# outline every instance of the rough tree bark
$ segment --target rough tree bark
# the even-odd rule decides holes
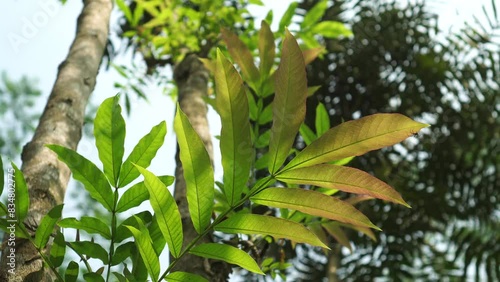
[[[213,163],[213,147],[209,130],[207,115],[207,106],[203,98],[208,96],[208,88],[209,72],[195,54],[190,54],[174,68],[174,79],[178,88],[178,99],[180,106],[203,141]],[[209,261],[199,257],[191,255],[186,255],[179,261],[174,270],[177,271],[184,271],[197,274],[206,278],[210,281],[227,281],[231,268],[225,263],[221,262]],[[179,159],[179,154],[177,149],[176,162],[176,170],[175,175],[176,179],[174,196],[179,208],[182,220],[184,237],[184,247],[198,235],[194,227],[190,218],[186,196],[186,184],[184,178],[182,165]],[[210,242],[212,238],[204,237],[199,243]]]
[[[80,141],[85,109],[89,97],[95,86],[97,73],[103,56],[109,32],[109,21],[112,8],[112,0],[84,0],[84,7],[78,18],[76,36],[70,48],[68,56],[59,67],[57,78],[33,138],[23,149],[22,158],[22,169],[29,189],[30,203],[30,209],[25,223],[31,232],[35,231],[42,217],[54,206],[63,202],[65,192],[70,176],[70,172],[66,165],[57,160],[57,155],[45,147],[46,144],[58,144],[75,150]],[[14,275],[7,273],[6,244],[2,247],[2,263],[0,269],[0,281],[54,281],[52,274],[43,267],[43,262],[35,248],[27,240],[17,239],[16,244],[16,271]]]

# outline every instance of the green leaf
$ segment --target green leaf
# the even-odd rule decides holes
[[[265,107],[260,114],[258,118],[258,123],[261,125],[271,122],[273,118],[273,103],[271,103]]]
[[[302,124],[301,125],[299,131],[306,145],[310,145],[313,141],[317,139],[317,137],[315,133],[304,123]]]
[[[5,178],[3,167],[3,163],[1,155],[0,158],[0,196],[2,195],[4,187],[4,176]]]
[[[306,148],[296,155],[285,167],[283,171],[290,169],[315,165],[354,156],[358,156],[370,151],[393,145],[411,136],[428,125],[416,122],[405,116],[398,114],[375,114],[356,120],[346,122],[332,128]]]
[[[160,270],[160,266],[159,259],[156,253],[155,253],[151,244],[151,239],[148,231],[145,227],[143,223],[140,223],[141,227],[139,231],[136,227],[128,226],[127,227],[133,235],[135,239],[135,243],[137,247],[149,274],[153,280],[153,281],[157,281],[159,276]],[[137,219],[139,221],[141,220]]]
[[[15,196],[14,200],[15,206],[15,211],[16,219],[18,223],[22,223],[26,217],[28,213],[30,203],[28,189],[23,173],[19,169],[12,161],[11,164],[14,169],[14,174]]]
[[[65,273],[65,282],[76,282],[78,278],[79,270],[79,266],[76,262],[72,261],[68,264],[68,266]]]
[[[135,248],[135,243],[130,241],[118,246],[113,254],[110,264],[113,266],[121,263],[126,259],[131,256],[132,252],[132,249]]]
[[[119,183],[118,187],[123,187],[133,181],[140,175],[139,171],[132,165],[135,164],[145,168],[149,167],[152,160],[156,155],[159,148],[163,145],[165,136],[167,132],[165,120],[153,127],[149,133],[142,138],[134,148],[123,164],[121,170]]]
[[[320,136],[330,129],[330,120],[329,115],[323,103],[318,103],[318,105],[316,108],[315,124],[317,137],[318,136]]]
[[[106,250],[100,245],[96,243],[88,241],[79,241],[75,242],[68,242],[69,245],[71,249],[72,249],[77,253],[81,255],[101,260],[104,264],[108,264],[109,255],[108,254]]]
[[[298,2],[292,2],[287,9],[283,15],[279,23],[279,28],[278,33],[281,34],[285,31],[285,28],[291,24],[292,19],[295,14],[295,11],[298,5]]]
[[[236,234],[240,233],[245,234],[260,234],[272,236],[277,239],[282,238],[288,239],[300,243],[306,243],[314,246],[318,246],[329,249],[329,248],[322,242],[310,231],[302,225],[298,223],[283,219],[269,216],[250,214],[235,214],[224,221],[216,225],[214,229],[225,233]]]
[[[351,205],[334,197],[328,196],[316,191],[306,190],[299,188],[269,188],[250,198],[254,203],[279,208],[286,208],[300,211],[304,213],[329,219],[361,226],[365,226],[379,230],[381,230],[371,222],[368,218]]]
[[[64,236],[59,230],[54,238],[53,243],[50,250],[50,255],[49,257],[51,262],[54,267],[58,267],[63,264],[66,249],[66,245]]]
[[[343,23],[335,21],[322,21],[312,27],[311,31],[314,35],[315,34],[321,35],[326,38],[332,38],[332,39],[336,38],[340,36],[348,37],[353,35],[352,31],[346,27]]]
[[[85,273],[83,276],[85,281],[88,282],[102,282],[106,281],[104,279],[100,274],[96,273]]]
[[[281,62],[275,74],[275,92],[273,111],[273,120],[269,150],[270,154],[269,170],[272,175],[281,167],[288,155],[300,126],[305,117],[307,88],[305,66],[301,50],[295,39],[287,30],[283,44]]]
[[[124,14],[124,15],[128,22],[132,22],[132,14],[128,6],[124,1],[125,0],[116,0],[116,3],[119,8]]]
[[[164,237],[158,224],[158,220],[154,216],[151,221],[151,224],[149,224],[148,229],[150,236],[152,240],[153,249],[154,249],[157,256],[161,256],[160,255],[165,247],[166,243],[166,241]]]
[[[268,146],[269,145],[270,135],[270,130],[266,130],[265,132],[259,135],[255,143],[255,148],[263,148]]]
[[[258,70],[254,63],[253,57],[249,49],[237,35],[230,31],[226,29],[221,29],[222,37],[226,44],[229,52],[233,60],[237,63],[241,70],[243,78],[248,84],[253,89],[257,90],[256,86],[260,79],[260,75]],[[220,93],[216,90],[217,96]]]
[[[327,1],[325,0],[321,0],[323,1],[320,1],[309,10],[304,17],[304,18],[300,25],[301,29],[303,29],[307,28],[316,23],[322,18],[327,8]]]
[[[91,234],[99,234],[106,239],[111,239],[111,235],[108,224],[105,223],[101,220],[97,218],[91,217],[81,217],[80,221],[75,218],[65,218],[59,221],[58,225],[63,228],[71,228],[83,230]]]
[[[121,108],[119,104],[119,95],[105,99],[97,111],[94,123],[94,134],[99,155],[99,157],[103,165],[104,173],[112,184],[116,187],[120,171],[124,152],[125,128],[125,122],[121,114]]]
[[[358,169],[330,164],[322,164],[309,167],[288,170],[275,177],[279,180],[291,184],[306,184],[340,190],[346,192],[364,195],[368,195],[380,199],[385,200],[410,207],[402,198],[400,194],[390,186],[384,182],[365,172]]]
[[[116,212],[120,213],[128,210],[131,208],[138,206],[143,202],[149,199],[149,192],[146,187],[143,181],[137,183],[131,187],[126,190],[124,194],[120,198],[116,208]],[[159,178],[167,187],[173,184],[175,178],[172,176],[159,176]]]
[[[340,227],[339,223],[333,222],[329,222],[327,223],[323,223],[322,226],[331,236],[343,246],[347,248],[352,252],[352,247],[348,238],[344,231]]]
[[[74,178],[82,183],[92,198],[93,198],[103,205],[108,211],[112,211],[114,195],[108,182],[105,176],[97,167],[97,166],[73,150],[57,145],[47,145],[47,147],[56,153],[61,161],[62,161],[70,168]]]
[[[203,142],[190,123],[188,118],[182,111],[178,103],[174,122],[174,126],[180,151],[180,158],[184,172],[183,174],[186,184],[186,193],[189,209],[190,216],[196,231],[201,234],[210,223],[214,202],[214,173],[210,158]]]
[[[174,258],[177,258],[180,254],[183,242],[183,238],[181,218],[176,202],[166,187],[157,176],[143,168],[136,166],[137,168],[144,177],[144,183],[145,183],[150,195],[150,202],[153,209],[161,231],[169,246],[169,250]]]
[[[54,230],[55,225],[61,216],[63,207],[65,205],[61,204],[54,207],[43,217],[36,231],[35,236],[34,243],[37,249],[43,249],[47,243],[51,235]]]
[[[115,276],[116,277],[118,282],[128,282],[129,280],[123,275],[117,272],[112,272]]]
[[[274,36],[272,32],[268,23],[264,19],[261,23],[261,28],[259,32],[259,45],[258,43],[260,61],[259,64],[259,69],[261,77],[261,82],[268,77],[272,67],[274,65],[275,53],[275,48]]]
[[[206,279],[198,275],[190,273],[178,271],[176,272],[169,273],[166,277],[167,282],[183,282],[187,281],[194,282],[209,282]]]
[[[235,204],[241,197],[241,194],[248,180],[251,166],[253,159],[253,151],[250,130],[248,101],[245,92],[242,80],[232,64],[225,58],[219,49],[217,55],[216,74],[215,72],[217,109],[221,117],[221,139],[220,144],[222,163],[224,173],[223,177],[224,183],[224,192],[231,206]]]
[[[207,243],[205,244],[197,245],[190,250],[190,253],[199,256],[206,258],[220,260],[228,263],[237,265],[249,271],[259,274],[264,275],[264,274],[254,259],[247,253],[239,249],[229,245],[224,244],[212,243]]]
[[[136,218],[140,218],[143,223],[144,221],[144,224],[150,224],[153,217],[149,211],[144,211],[137,214],[131,216],[126,219],[122,222],[120,224],[116,229],[115,236],[115,242],[121,242],[126,239],[132,237],[132,235],[129,230],[124,226],[132,226],[138,228],[139,228],[138,222],[137,222]]]

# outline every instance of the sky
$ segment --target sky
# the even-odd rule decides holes
[[[76,20],[83,6],[82,1],[68,0],[64,6],[57,0],[37,0],[33,1],[5,0],[4,9],[0,9],[0,71],[7,71],[10,78],[16,80],[25,75],[38,80],[38,86],[43,92],[38,108],[41,113],[56,77],[58,65],[64,60],[75,35],[76,27]],[[141,137],[148,133],[151,127],[166,119],[168,133],[164,145],[153,162],[149,169],[158,175],[174,175],[175,165],[174,159],[176,146],[173,130],[174,103],[170,97],[162,94],[162,89],[153,87],[148,90],[149,103],[133,98],[132,115],[126,118],[127,130],[125,158]],[[439,25],[442,30],[457,29],[461,26],[464,20],[471,20],[473,14],[482,16],[481,5],[491,6],[489,0],[472,1],[462,0],[438,0],[430,2],[430,7],[439,14]],[[91,98],[93,104],[98,105],[105,99],[116,94],[118,90],[113,87],[114,82],[121,81],[121,77],[113,70],[107,71],[101,69],[97,81],[97,85]],[[252,14],[264,17],[271,8],[274,12],[275,24],[272,29],[276,30],[277,21],[291,1],[269,1],[263,0],[265,7],[254,6],[249,9]],[[83,138],[78,148],[79,153],[100,165],[93,141]],[[210,110],[209,117],[212,136],[218,135],[220,128],[220,120],[214,112]],[[218,141],[213,139],[215,151],[215,164],[220,163],[220,155],[218,151]],[[118,58],[115,64],[125,64],[130,61],[130,54]],[[218,179],[222,179],[222,168],[217,164],[215,174]],[[118,12],[114,10],[111,22],[116,22]],[[111,34],[115,33],[116,27],[111,25]]]

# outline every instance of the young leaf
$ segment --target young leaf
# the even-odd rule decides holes
[[[404,201],[399,193],[386,183],[369,174],[358,169],[330,164],[322,164],[309,167],[288,170],[276,176],[277,179],[286,183],[295,184],[306,184],[340,190],[346,192],[358,194],[367,195],[399,204],[409,207],[409,205]]]
[[[180,150],[180,158],[184,172],[183,174],[186,184],[186,194],[192,222],[196,231],[201,234],[206,227],[210,224],[210,220],[213,209],[214,199],[214,173],[210,158],[203,142],[190,123],[187,116],[183,112],[178,104],[174,122],[174,126]]]
[[[318,48],[314,48],[305,50],[302,51],[305,63],[305,65],[307,65],[314,61],[321,53],[325,51],[324,47],[316,47]],[[321,86],[315,86],[318,88]],[[308,96],[310,96],[309,94]]]
[[[227,46],[229,52],[231,56],[241,69],[242,74],[246,82],[254,89],[256,89],[256,86],[259,81],[260,77],[259,71],[254,63],[253,57],[250,51],[246,45],[239,39],[237,35],[226,29],[221,29],[222,37]]]
[[[253,214],[235,214],[217,225],[213,228],[217,231],[233,234],[243,233],[244,234],[260,234],[272,236],[277,239],[282,238],[289,239],[295,242],[308,244],[325,248],[329,248],[325,244],[318,239],[314,234],[302,225],[298,223],[283,219],[270,216],[266,216]]]
[[[352,252],[352,247],[348,238],[344,231],[341,229],[339,224],[335,222],[330,222],[326,223],[321,224],[333,238],[334,237],[336,241],[337,241],[343,246],[347,248]]]
[[[326,38],[331,38],[333,39],[342,36],[348,37],[353,35],[352,31],[346,27],[343,23],[334,21],[323,21],[313,26],[311,31],[313,34],[317,34],[321,35]]]
[[[299,128],[305,117],[305,101],[307,93],[307,87],[305,66],[301,50],[295,39],[289,31],[287,30],[283,44],[281,62],[275,74],[275,94],[273,110],[273,124],[271,130],[271,137],[269,150],[270,156],[269,170],[272,175],[279,169],[287,157]]]
[[[328,196],[316,191],[306,190],[299,188],[268,188],[261,192],[251,198],[252,202],[259,204],[280,208],[285,208],[297,210],[308,214],[347,223],[373,228],[379,230],[369,219],[354,207],[334,197]]]
[[[91,234],[99,234],[106,239],[111,239],[111,235],[108,224],[105,223],[101,220],[97,218],[91,217],[82,217],[79,221],[75,218],[65,218],[59,221],[58,225],[63,228],[71,228],[83,230]]]
[[[94,123],[94,134],[96,141],[96,146],[98,150],[99,156],[104,168],[104,173],[112,184],[116,186],[120,172],[124,151],[125,129],[125,121],[121,114],[121,108],[119,104],[119,95],[105,99],[97,111]]]
[[[138,170],[132,164],[136,164],[142,167],[147,168],[156,154],[159,148],[163,145],[165,136],[167,131],[166,127],[166,123],[163,121],[153,127],[149,133],[142,138],[134,148],[123,164],[120,173],[120,178],[118,187],[123,187],[137,178],[140,174]]]
[[[111,211],[114,203],[114,195],[108,182],[105,175],[97,168],[97,166],[73,150],[57,145],[47,145],[47,147],[56,153],[59,159],[65,163],[70,168],[74,178],[82,183],[92,198],[93,198],[103,205],[108,211]]]
[[[232,65],[223,55],[218,49],[217,54],[217,61],[215,77],[217,94],[216,98],[218,111],[221,117],[221,139],[220,144],[222,164],[224,171],[224,191],[230,205],[235,204],[241,197],[242,191],[248,180],[253,157],[253,151],[251,142],[248,101],[245,92],[242,79]]]
[[[36,231],[35,236],[34,243],[37,249],[43,249],[47,243],[51,234],[54,230],[55,225],[61,216],[62,212],[63,204],[54,207],[43,217]]]
[[[207,243],[205,244],[197,245],[190,250],[190,253],[199,256],[207,258],[221,260],[226,262],[230,264],[235,264],[249,271],[259,274],[264,275],[264,274],[255,261],[249,254],[239,249],[229,245],[224,244],[212,243]]]
[[[268,77],[272,67],[274,63],[275,53],[275,47],[274,36],[272,32],[268,23],[264,19],[261,23],[261,28],[259,32],[259,45],[258,43],[259,50],[259,54],[260,60],[259,67],[261,78],[261,80],[265,79]]]
[[[15,212],[16,218],[18,223],[22,223],[26,217],[28,213],[30,203],[29,199],[28,188],[23,174],[15,164],[12,161],[11,164],[14,169],[15,197],[14,202],[15,200]]]
[[[147,224],[151,223],[153,217],[149,211],[144,211],[137,214],[133,215],[126,219],[122,222],[120,224],[117,228],[115,234],[115,243],[121,242],[126,239],[132,237],[132,235],[129,230],[124,226],[132,226],[138,228],[139,228],[139,223],[138,223],[136,218],[140,218],[143,223]]]
[[[308,11],[304,17],[304,18],[300,25],[301,29],[307,28],[316,23],[322,18],[327,8],[327,1],[325,0],[321,0],[316,4]]]
[[[159,258],[156,253],[155,253],[151,244],[151,239],[148,231],[143,224],[139,224],[141,225],[141,229],[139,230],[131,226],[126,226],[130,231],[133,235],[135,239],[135,243],[137,247],[149,274],[153,281],[157,281],[159,276],[160,268]],[[137,220],[140,221],[140,219]]]
[[[411,136],[428,125],[416,122],[407,117],[400,114],[374,114],[360,119],[346,122],[332,128],[310,145],[303,150],[283,168],[283,171],[290,169],[315,165],[354,156],[358,156],[370,151],[393,145]]]
[[[316,113],[315,122],[316,132],[317,136],[320,136],[330,129],[330,120],[329,115],[323,103],[318,103],[318,105],[316,108]]]
[[[295,11],[298,5],[298,2],[292,2],[287,9],[283,15],[279,23],[279,28],[278,33],[282,34],[285,30],[285,28],[291,24],[292,19],[295,14]]]
[[[173,257],[177,258],[181,251],[183,240],[182,226],[180,214],[176,203],[173,197],[170,193],[165,185],[152,173],[141,167],[136,166],[139,171],[144,177],[144,183],[145,183],[150,195],[150,202],[153,209],[161,231],[168,244],[171,253]]]
[[[65,282],[76,282],[78,278],[79,270],[79,266],[76,262],[72,261],[68,264],[68,266],[65,273]]]
[[[374,241],[375,242],[377,242],[377,239],[374,233],[371,229],[364,227],[348,224],[343,223],[343,224],[340,225],[343,226],[347,228],[353,229],[364,234]]]
[[[74,250],[77,254],[82,255],[101,260],[105,265],[106,263],[107,265],[109,256],[106,250],[100,245],[96,243],[88,241],[78,241],[74,242],[69,242],[69,247]]]
[[[50,260],[54,267],[58,267],[63,264],[66,248],[66,244],[64,236],[60,231],[58,231],[55,237],[52,245],[50,251]]]
[[[166,280],[170,282],[183,282],[187,281],[194,282],[209,282],[206,279],[198,275],[190,273],[178,271],[177,272],[173,272],[169,273],[166,277]]]

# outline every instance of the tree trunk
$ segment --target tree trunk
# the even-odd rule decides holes
[[[195,54],[191,54],[175,67],[174,73],[174,77],[178,90],[178,101],[183,112],[186,114],[197,133],[203,141],[213,164],[213,148],[207,120],[207,106],[203,98],[207,96],[209,73]],[[183,271],[197,274],[206,278],[210,281],[226,281],[231,270],[228,264],[220,262],[210,262],[202,258],[187,254],[178,263],[173,271]],[[191,221],[186,196],[186,185],[183,174],[183,169],[179,157],[179,152],[177,152],[176,159],[176,170],[175,175],[176,179],[174,196],[179,208],[182,220],[184,237],[184,247],[198,235]],[[205,236],[199,243],[210,242],[211,238]]]
[[[96,78],[106,45],[109,31],[109,21],[112,8],[112,0],[84,0],[84,7],[78,19],[76,37],[70,48],[67,58],[60,65],[56,81],[32,140],[23,148],[22,159],[22,169],[29,189],[30,207],[25,224],[31,232],[35,231],[42,217],[54,206],[63,202],[65,192],[70,176],[70,171],[65,164],[57,160],[57,155],[45,147],[46,144],[56,144],[75,149],[80,141],[85,109],[89,97],[95,86]],[[26,240],[18,239],[15,246],[16,262],[15,274],[8,274],[6,243],[2,251],[2,263],[0,269],[0,281],[50,281],[54,280],[47,268],[43,266],[43,262],[35,248]],[[50,245],[44,251],[50,250]]]
[[[331,282],[336,282],[340,281],[337,273],[340,263],[340,258],[341,246],[337,243],[335,243],[328,255],[328,266],[327,273],[328,281]]]

